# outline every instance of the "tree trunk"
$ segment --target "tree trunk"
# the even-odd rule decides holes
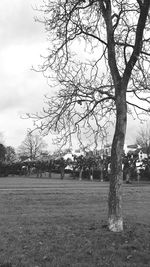
[[[103,182],[104,178],[104,163],[102,161],[101,165],[100,176],[100,181]]]
[[[64,166],[61,166],[60,168],[60,172],[61,180],[63,180],[65,175],[65,170]]]
[[[89,174],[90,172],[90,181],[93,181],[93,177],[94,169],[93,167],[90,167]]]
[[[118,94],[117,96],[116,94],[116,126],[112,145],[111,158],[111,164],[110,185],[109,191],[108,208],[108,226],[111,231],[115,232],[119,232],[123,230],[122,206],[122,185],[123,181],[122,160],[123,152],[125,136],[126,131],[127,115],[126,101],[125,90],[120,90]]]
[[[79,180],[81,181],[82,180],[83,168],[82,166],[79,172]]]
[[[51,169],[49,169],[49,176],[50,180],[52,177],[51,173],[52,173]]]

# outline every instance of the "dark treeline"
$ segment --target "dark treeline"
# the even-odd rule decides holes
[[[46,160],[27,161],[19,162],[12,163],[0,162],[0,176],[16,175],[23,176],[28,176],[45,177],[45,173],[48,173],[48,178],[53,178],[53,173],[60,173],[60,177],[62,180],[65,176],[65,173],[70,173],[70,175],[73,179],[77,179],[81,180],[83,179],[92,180],[109,181],[109,177],[111,172],[110,157],[106,156],[102,158],[99,156],[74,156],[73,160],[69,159],[66,160],[62,157],[54,159]],[[139,161],[138,155],[129,155],[123,157],[123,163],[122,167],[124,180],[128,183],[132,182],[134,180],[140,180],[138,179],[146,180],[150,180],[150,159],[146,159]]]

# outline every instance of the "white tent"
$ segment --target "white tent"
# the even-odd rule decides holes
[[[67,154],[63,156],[64,160],[65,160],[69,159],[73,161],[74,159],[71,153],[67,153]]]

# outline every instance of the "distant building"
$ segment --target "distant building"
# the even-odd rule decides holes
[[[50,155],[48,151],[42,151],[40,156],[40,160],[47,161],[50,159]]]
[[[107,144],[105,145],[104,146],[104,147],[98,150],[96,150],[94,151],[94,155],[102,157],[102,158],[108,156],[108,157],[111,156],[111,144]]]
[[[111,151],[112,145],[111,144],[108,144],[104,145],[104,155],[107,156],[111,156]]]
[[[147,158],[147,154],[145,153],[141,150],[140,150],[138,154],[140,160],[146,159]]]
[[[78,156],[84,155],[83,156],[86,154],[80,149],[75,149],[77,150],[72,151],[72,154]]]
[[[142,147],[136,144],[132,144],[134,145],[126,145],[124,146],[124,150],[126,155],[129,154],[133,154],[137,155],[140,160],[147,158],[147,154],[145,153],[144,149],[140,148]]]

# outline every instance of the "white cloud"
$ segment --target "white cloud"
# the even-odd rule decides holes
[[[39,24],[34,22],[33,16],[35,15],[31,5],[41,2],[36,0],[10,0],[1,0],[0,5],[1,14],[0,21],[1,25],[0,32],[0,37],[1,41],[0,46],[0,81],[1,85],[0,96],[0,124],[5,140],[6,145],[11,145],[17,147],[24,138],[26,133],[26,129],[32,127],[31,121],[21,119],[20,115],[27,112],[34,112],[40,110],[43,104],[43,95],[49,91],[49,88],[42,74],[31,71],[32,64],[35,66],[41,63],[40,54],[44,54],[46,51],[46,37],[44,33],[44,28]]]
[[[8,0],[1,0],[0,3],[0,8],[1,12],[0,21],[1,24],[0,35],[5,37],[1,39],[1,45],[8,44],[8,43],[13,44],[20,43],[26,43],[38,41],[40,38],[42,41],[42,32],[44,35],[44,29],[38,22],[38,24],[34,22],[34,16],[36,16],[36,11],[33,10],[32,6],[35,6],[36,4],[40,5],[40,0]]]

